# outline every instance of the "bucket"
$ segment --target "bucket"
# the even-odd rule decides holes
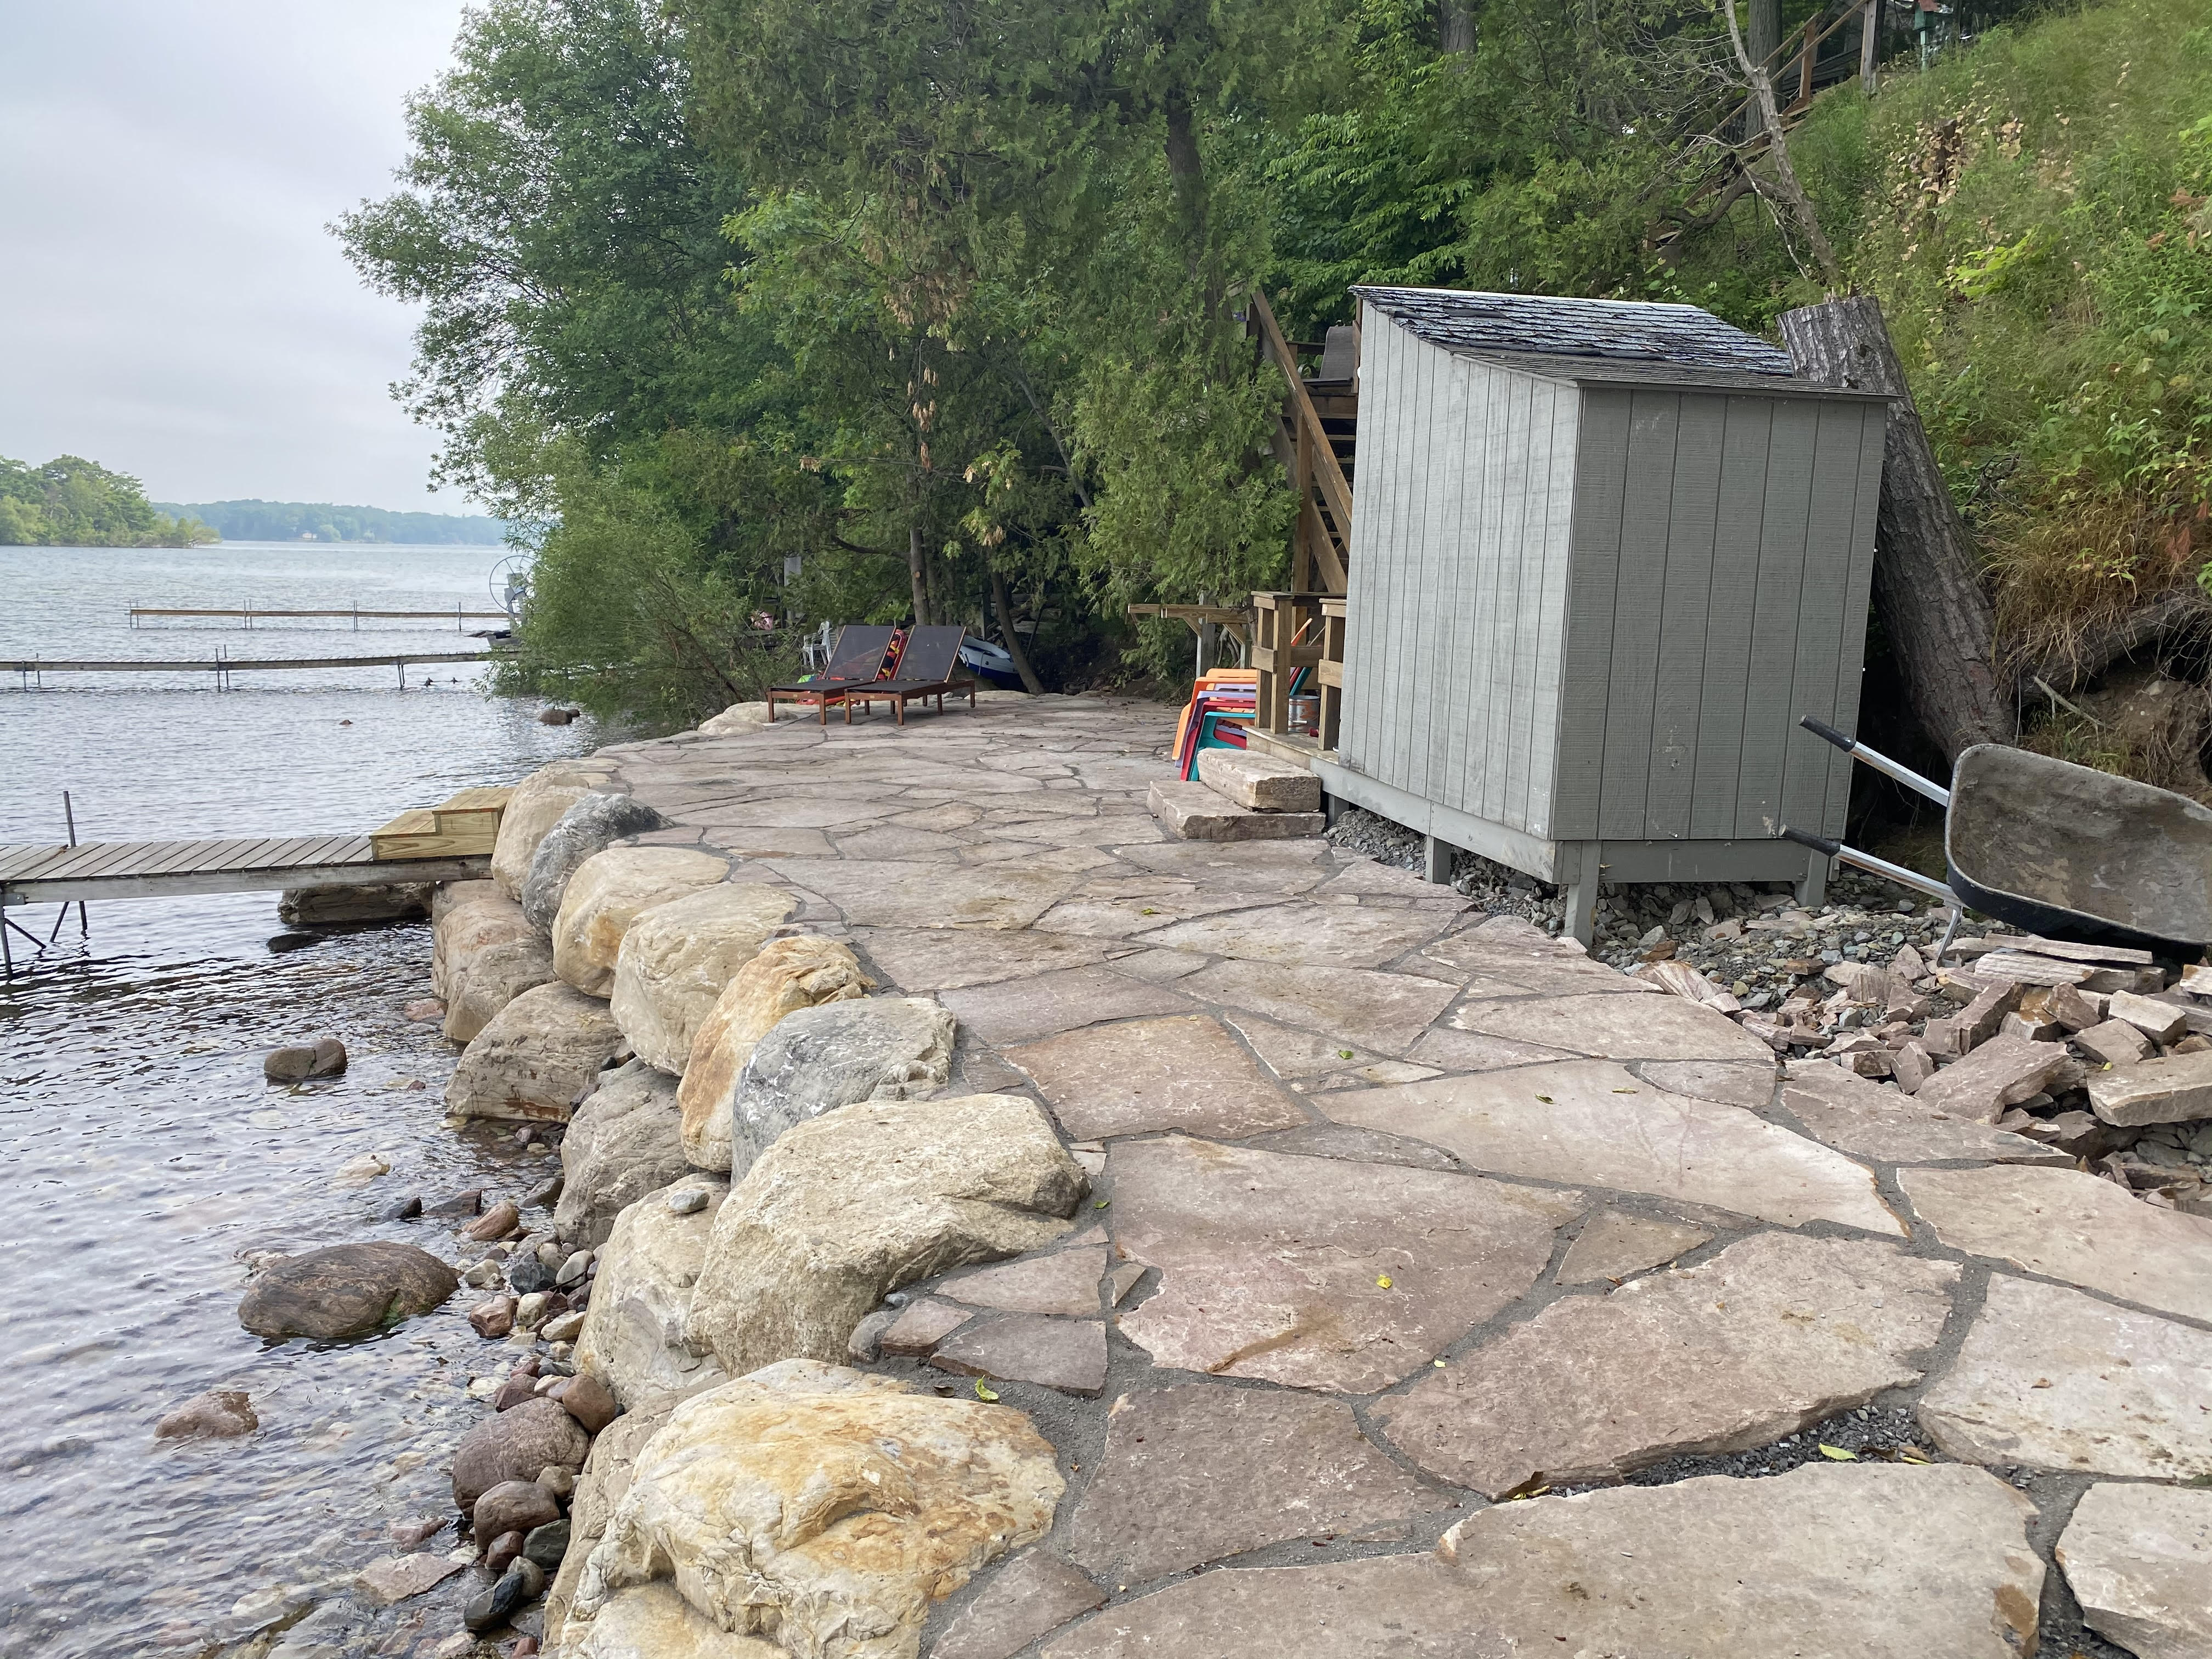
[[[1297,695],[1287,698],[1287,719],[1289,729],[1292,733],[1312,736],[1317,734],[1319,714],[1319,698],[1317,695]]]

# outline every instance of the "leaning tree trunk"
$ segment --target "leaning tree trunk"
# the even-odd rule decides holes
[[[1043,689],[1030,662],[1027,653],[1014,627],[1015,619],[1006,576],[1002,571],[993,568],[990,576],[994,603],[1000,630],[1006,641],[1007,650],[1026,692],[1032,695],[1041,694]]]
[[[1942,479],[1875,298],[1857,295],[1784,313],[1780,328],[1801,374],[1819,383],[1883,392],[1891,396],[1875,543],[1873,598],[1903,675],[1910,703],[1930,738],[1950,758],[1974,743],[2011,742],[2018,732],[2014,702],[1995,665],[1993,606],[1979,573],[1969,533]]]

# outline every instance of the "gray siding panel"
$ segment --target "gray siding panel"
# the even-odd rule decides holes
[[[1656,672],[1650,729],[1644,836],[1673,839],[1686,839],[1690,833],[1698,748],[1717,515],[1727,401],[1717,396],[1686,396],[1681,399],[1662,576]]]
[[[1730,398],[1723,445],[1700,705],[1700,731],[1690,833],[1694,839],[1724,839],[1744,833],[1738,822],[1737,789],[1741,770],[1746,697],[1753,638],[1760,538],[1772,404],[1767,399]]]
[[[1638,391],[1632,394],[1614,623],[1598,833],[1603,838],[1639,839],[1645,836],[1652,701],[1656,692],[1669,515],[1682,398],[1679,392]]]
[[[1574,461],[1575,481],[1570,532],[1571,559],[1559,688],[1559,756],[1553,789],[1553,836],[1565,839],[1589,839],[1597,836],[1613,643],[1616,588],[1621,549],[1631,417],[1630,396],[1625,392],[1600,389],[1582,393]]]
[[[1844,758],[1830,746],[1794,724],[1802,714],[1831,717],[1842,642],[1841,616],[1850,586],[1850,541],[1854,527],[1859,453],[1857,412],[1846,405],[1816,405],[1817,434],[1810,447],[1810,479],[1803,577],[1798,598],[1796,661],[1788,718],[1791,725],[1784,771],[1783,805],[1785,821],[1793,825],[1817,824],[1825,819],[1832,759]]]
[[[1796,717],[1788,709],[1792,696],[1798,599],[1804,574],[1806,523],[1811,481],[1810,454],[1819,406],[1808,401],[1784,400],[1772,403],[1753,609],[1753,641],[1747,680],[1739,779],[1737,834],[1761,837],[1776,835],[1784,821],[1784,777]]]
[[[1841,612],[1838,678],[1829,721],[1841,731],[1856,735],[1862,685],[1875,530],[1887,416],[1879,406],[1860,407],[1857,488],[1851,507],[1850,539],[1844,553],[1850,570]],[[1822,833],[1840,837],[1844,832],[1854,762],[1840,752],[1831,750],[1825,813],[1820,825]],[[1847,447],[1838,439],[1839,453]]]

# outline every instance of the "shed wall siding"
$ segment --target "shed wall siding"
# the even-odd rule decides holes
[[[1349,764],[1410,793],[1540,836],[1551,836],[1573,485],[1581,395],[1574,387],[1457,356],[1425,343],[1371,310],[1365,319],[1358,441],[1360,459],[1347,617],[1346,691],[1339,752]]]
[[[1583,396],[1555,836],[1619,841],[1771,837],[1784,823],[1839,834],[1850,782],[1848,760],[1796,726],[1808,713],[1850,729],[1856,714],[1880,467],[1880,405],[1649,389],[1591,388]]]

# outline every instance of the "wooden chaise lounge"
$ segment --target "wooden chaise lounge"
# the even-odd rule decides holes
[[[826,724],[827,709],[832,701],[842,701],[855,688],[872,684],[879,678],[896,630],[889,626],[848,625],[841,629],[830,653],[830,663],[822,673],[799,683],[769,687],[766,694],[769,720],[773,722],[778,701],[818,707],[822,724]]]
[[[846,719],[850,723],[853,702],[892,702],[898,723],[902,726],[908,701],[934,699],[938,710],[942,713],[945,696],[965,690],[972,709],[976,702],[975,678],[960,672],[959,652],[965,637],[964,629],[955,626],[933,626],[911,629],[893,677],[850,690],[846,698]]]

